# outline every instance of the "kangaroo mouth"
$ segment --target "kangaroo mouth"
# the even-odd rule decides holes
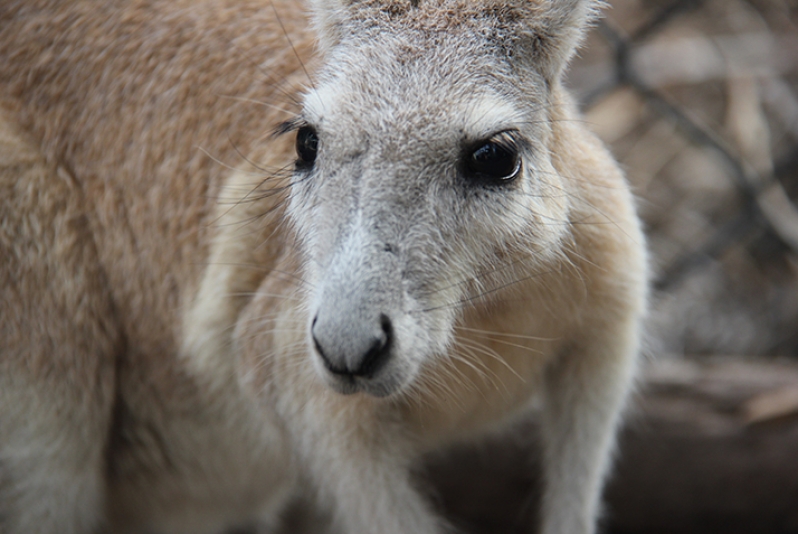
[[[350,374],[344,374],[331,371],[325,367],[322,371],[325,383],[334,391],[343,395],[352,395],[358,393],[362,393],[379,398],[386,398],[396,393],[402,389],[405,384],[405,380],[386,369],[371,376],[357,376]]]

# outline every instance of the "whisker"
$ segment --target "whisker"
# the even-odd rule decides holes
[[[302,59],[298,53],[293,43],[273,2],[270,1],[270,4],[277,20],[282,30],[285,37],[291,48],[311,86],[316,89],[315,85],[311,76],[310,76]]]
[[[509,391],[506,385],[501,379],[496,372],[489,368],[474,351],[472,347],[464,346],[460,346],[458,351],[454,351],[451,355],[454,361],[460,362],[468,366],[476,372],[478,377],[485,382],[490,384],[494,390],[499,392],[503,395]],[[486,402],[488,399],[486,392],[474,384],[477,390]],[[477,363],[484,368],[480,369],[474,363]]]
[[[290,115],[294,115],[295,111],[280,107],[276,105],[263,101],[255,99],[231,95],[217,94],[216,97],[223,98],[233,100],[245,103],[250,103],[265,107],[276,110],[276,111]]]
[[[415,312],[426,313],[442,309],[455,308],[463,305],[483,298],[487,296],[517,284],[525,282],[547,274],[550,274],[557,271],[552,270],[552,271],[534,273],[511,281],[475,294],[467,296],[455,302],[428,308]]]
[[[556,341],[556,338],[545,338],[525,335],[504,333],[493,331],[479,329],[457,325],[454,330],[461,330],[472,333],[478,334],[482,334],[486,336],[511,337],[511,338],[524,339],[536,341]]]
[[[471,349],[476,351],[486,356],[490,357],[507,368],[511,373],[524,383],[527,381],[503,358],[496,351],[484,344],[472,340],[464,339],[460,339],[460,342]]]

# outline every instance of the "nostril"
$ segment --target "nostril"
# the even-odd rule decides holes
[[[352,374],[356,376],[370,376],[377,372],[388,360],[393,342],[393,330],[391,322],[387,315],[381,313],[380,320],[381,334],[373,339],[371,346],[362,359],[360,365]]]
[[[321,347],[317,339],[316,334],[316,327],[318,316],[315,316],[312,322],[311,327],[311,336],[313,340],[315,348],[322,358],[326,361],[324,354],[324,352]]]
[[[311,329],[311,336],[313,340],[314,346],[317,352],[321,358],[324,365],[331,373],[339,375],[347,375],[351,374],[346,368],[335,367],[326,354],[316,336],[315,329],[318,317],[315,317],[312,322]]]
[[[384,336],[385,345],[392,343],[393,333],[392,324],[389,318],[386,314],[380,314],[380,323]]]

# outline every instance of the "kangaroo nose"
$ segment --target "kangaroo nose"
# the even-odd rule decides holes
[[[393,329],[389,316],[380,313],[379,319],[373,328],[358,329],[353,332],[329,332],[329,328],[320,327],[318,315],[313,321],[311,331],[315,347],[325,366],[331,373],[342,376],[370,378],[386,364],[390,357],[391,348],[393,343]]]

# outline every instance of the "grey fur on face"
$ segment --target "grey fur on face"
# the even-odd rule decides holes
[[[461,299],[468,298],[469,283],[481,278],[493,285],[518,272],[502,268],[501,251],[522,249],[525,263],[538,264],[555,248],[567,229],[568,204],[562,181],[553,169],[548,152],[549,125],[546,78],[516,51],[519,20],[502,12],[485,11],[479,24],[466,17],[460,25],[447,19],[446,23],[410,9],[397,14],[386,13],[385,24],[345,33],[327,57],[330,67],[321,71],[308,92],[300,121],[313,129],[318,139],[318,154],[311,168],[299,169],[290,211],[309,258],[307,270],[316,288],[311,305],[315,323],[312,334],[326,369],[356,369],[379,337],[378,317],[387,316],[393,330],[392,348],[380,370],[367,378],[322,372],[340,391],[353,392],[369,384],[381,394],[393,392],[412,380],[424,362],[447,350]],[[518,175],[505,182],[478,181],[462,171],[470,147],[504,134],[509,135],[518,159]]]

